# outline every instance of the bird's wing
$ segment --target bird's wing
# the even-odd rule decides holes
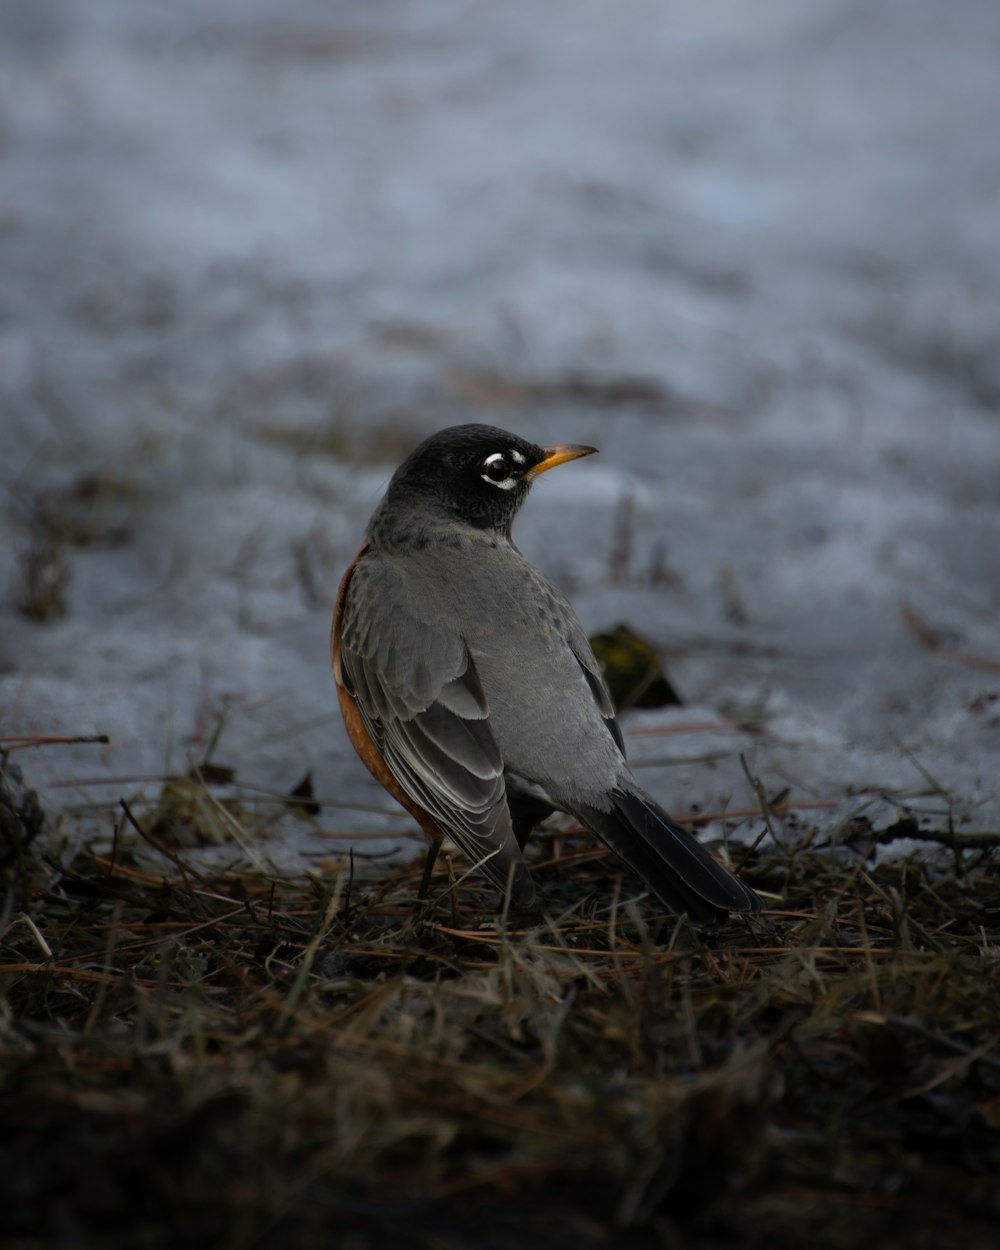
[[[533,888],[515,839],[506,798],[503,761],[490,727],[488,701],[462,635],[445,619],[429,620],[390,558],[374,553],[361,556],[344,590],[339,619],[339,678],[357,706],[370,737],[401,789],[503,890],[510,888],[513,902],[528,908],[533,900]]]
[[[626,755],[623,737],[613,701],[604,678],[599,662],[594,654],[587,636],[580,622],[567,603],[568,610],[566,640],[582,670],[588,686],[607,727],[624,759]]]

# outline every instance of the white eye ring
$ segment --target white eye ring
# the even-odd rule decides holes
[[[481,476],[484,480],[495,486],[505,490],[512,489],[516,484],[516,480],[512,466],[503,453],[497,452],[487,457],[483,464],[484,471]],[[494,476],[493,470],[507,471],[505,477]]]

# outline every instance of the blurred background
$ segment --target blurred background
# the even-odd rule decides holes
[[[379,5],[308,0],[177,0],[168,6],[38,0],[0,8],[0,736],[107,733],[111,744],[30,748],[15,757],[65,831],[107,832],[119,794],[156,799],[164,777],[210,759],[243,794],[289,791],[309,773],[323,813],[275,825],[269,857],[294,864],[330,854],[321,832],[403,833],[408,827],[356,761],[341,728],[326,653],[336,583],[395,464],[426,434],[457,421],[485,421],[539,440],[597,443],[602,455],[542,479],[517,524],[518,545],[569,592],[591,633],[626,622],[659,648],[684,707],[631,712],[625,724],[646,785],[677,814],[754,809],[748,771],[831,834],[913,813],[919,822],[995,831],[1000,813],[1000,73],[1000,8],[990,0],[716,0],[712,4],[579,0],[384,0]]]

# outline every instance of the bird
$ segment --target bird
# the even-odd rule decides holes
[[[612,699],[583,627],[567,598],[516,548],[511,526],[535,479],[557,466],[594,453],[597,448],[574,444],[539,445],[489,424],[467,424],[446,428],[424,440],[396,469],[367,526],[362,545],[339,584],[331,633],[332,662],[339,702],[349,739],[370,773],[417,820],[430,842],[423,881],[426,888],[440,843],[447,837],[496,885],[516,911],[530,913],[537,908],[536,892],[522,850],[534,826],[556,810],[568,814],[593,833],[645,883],[668,909],[703,927],[715,926],[733,913],[759,911],[761,899],[663,811],[632,774]]]

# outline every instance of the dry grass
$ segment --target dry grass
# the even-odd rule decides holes
[[[160,843],[162,866],[124,820],[112,855],[85,850],[64,864],[45,859],[42,838],[8,852],[6,932],[0,942],[2,1230],[13,1247],[366,1247],[663,1246],[995,1246],[1000,1217],[1000,901],[986,850],[934,864],[906,861],[872,868],[862,853],[837,856],[817,847],[814,829],[787,821],[783,847],[756,853],[746,871],[755,885],[781,901],[758,925],[739,921],[707,938],[666,916],[586,840],[563,832],[538,841],[535,871],[550,917],[526,929],[494,913],[494,895],[472,877],[452,889],[442,868],[429,906],[414,904],[420,864],[361,880],[344,861],[313,879],[287,880],[245,867],[209,871]]]

